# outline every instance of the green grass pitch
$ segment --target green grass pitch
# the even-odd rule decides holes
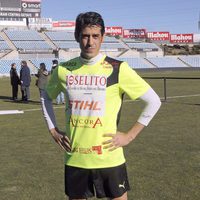
[[[136,139],[124,149],[126,158],[131,190],[128,194],[130,200],[199,200],[200,196],[200,79],[198,80],[167,80],[167,101],[162,103],[161,108],[153,120]],[[64,183],[63,174],[64,170],[63,161],[63,152],[55,143],[48,132],[40,110],[39,95],[33,77],[31,88],[31,102],[28,104],[10,102],[11,91],[9,78],[0,78],[0,110],[23,110],[25,114],[5,115],[0,115],[0,200],[59,200],[66,199],[64,193]],[[119,130],[124,131],[128,130],[136,120],[143,106],[142,101],[129,101],[127,96],[123,104]],[[142,76],[193,77],[200,77],[200,70],[194,71],[185,71],[139,72]],[[59,127],[64,129],[64,113],[63,106],[59,106],[55,105],[55,110]],[[163,80],[147,80],[163,99]]]

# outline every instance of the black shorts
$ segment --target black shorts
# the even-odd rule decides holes
[[[95,196],[98,198],[105,198],[103,197],[112,198],[116,198],[122,196],[126,191],[130,190],[130,188],[127,175],[126,166],[127,165],[123,164],[122,165],[114,167],[97,169],[86,169],[68,166],[65,166],[65,192],[68,197],[73,198],[84,199]]]

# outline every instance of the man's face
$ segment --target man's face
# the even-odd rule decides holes
[[[82,31],[80,34],[79,41],[78,41],[80,45],[81,51],[81,55],[83,58],[90,59],[94,57],[98,54],[100,50],[101,44],[103,41],[103,37],[101,33],[101,28],[98,26],[92,25],[94,26],[86,26]]]

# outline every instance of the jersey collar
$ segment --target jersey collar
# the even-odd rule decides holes
[[[103,56],[100,52],[98,55],[90,59],[86,59],[80,56],[80,62],[85,65],[93,65],[100,61],[102,58]]]

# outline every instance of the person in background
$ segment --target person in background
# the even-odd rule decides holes
[[[46,67],[45,63],[40,63],[40,67],[37,74],[35,76],[37,77],[36,84],[36,86],[39,88],[40,96],[43,89],[44,90],[46,85],[48,81],[48,76],[49,74],[46,68]]]
[[[30,70],[28,66],[27,67],[27,63],[24,59],[23,61],[21,61],[20,79],[21,83],[21,89],[22,97],[22,101],[28,102],[28,101],[30,98],[30,87],[31,79]]]
[[[12,63],[11,66],[10,75],[10,79],[12,87],[12,100],[16,101],[18,98],[18,86],[20,83],[20,79],[17,73],[16,68],[16,63]]]
[[[65,151],[65,192],[70,200],[85,200],[94,196],[98,198],[108,198],[114,200],[128,200],[127,192],[130,188],[126,168],[126,162],[123,151],[123,147],[130,144],[134,145],[134,141],[144,128],[148,125],[159,109],[161,104],[160,98],[145,80],[144,80],[125,62],[112,58],[100,53],[101,45],[104,39],[105,29],[104,22],[100,14],[95,12],[86,12],[78,15],[76,19],[75,38],[79,44],[81,51],[80,56],[68,61],[59,64],[52,74],[41,99],[43,114],[51,134],[56,143]],[[144,107],[139,116],[128,131],[120,130],[118,126],[122,102],[124,94],[127,94],[132,100],[139,99],[145,102]],[[65,112],[66,116],[66,133],[62,132],[57,125],[52,104],[52,100],[56,98],[61,91],[67,96]]]
[[[60,92],[56,98],[56,104],[65,104],[65,100],[64,93],[62,92]],[[52,60],[52,64],[51,75],[56,68],[57,68],[58,64],[58,60],[54,59],[56,60]]]

